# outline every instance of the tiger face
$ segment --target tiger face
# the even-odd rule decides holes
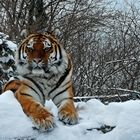
[[[33,34],[35,35],[30,35],[26,40],[22,42],[18,49],[17,64],[18,71],[23,74],[30,74],[43,75],[49,72],[56,73],[58,73],[64,69],[67,64],[67,59],[66,54],[62,47],[59,44],[55,38],[49,35],[39,34]],[[63,54],[63,58],[62,56]]]
[[[49,39],[45,39],[41,40],[39,38],[35,38],[30,40],[29,41],[25,49],[25,54],[26,52],[27,56],[28,69],[32,72],[36,74],[39,73],[43,73],[43,71],[46,72],[48,68],[48,60],[50,56],[53,51],[53,46],[50,41]]]

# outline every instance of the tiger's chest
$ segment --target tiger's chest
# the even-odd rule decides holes
[[[56,74],[52,73],[53,72],[46,73],[43,75],[37,76],[39,75],[31,74],[21,75],[16,77],[15,79],[17,79],[21,81],[25,82],[27,89],[28,94],[35,98],[35,99],[43,104],[44,104],[46,99],[53,99],[63,91],[65,91],[65,86],[70,82],[71,74],[70,70],[68,68],[67,70],[60,72]]]
[[[58,84],[60,77],[61,76],[55,76],[49,79],[45,78],[34,78],[39,86],[41,87],[47,99],[48,97],[49,99],[48,95],[51,90],[55,87],[56,87],[57,83]]]
[[[24,77],[28,80],[30,80],[30,82],[32,85],[36,85],[34,87],[40,90],[42,94],[45,98],[46,99],[51,99],[53,95],[57,92],[59,92],[60,89],[61,91],[61,85],[63,85],[64,80],[62,83],[63,78],[62,80],[63,76],[60,74],[58,75],[52,75],[52,76],[48,78],[49,77],[42,77],[28,76]]]

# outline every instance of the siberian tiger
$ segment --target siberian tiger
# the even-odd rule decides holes
[[[16,58],[16,62],[18,74],[15,78],[4,85],[3,91],[9,90],[13,91],[15,96],[21,105],[24,112],[32,121],[36,128],[40,130],[46,131],[50,130],[55,127],[54,118],[52,113],[48,111],[45,106],[44,108],[45,100],[52,99],[52,100],[58,108],[58,116],[60,120],[66,124],[76,124],[78,121],[77,113],[74,105],[73,98],[73,90],[71,78],[73,69],[72,62],[70,56],[66,53],[64,49],[59,43],[57,39],[53,36],[49,34],[43,34],[38,33],[29,35],[26,39],[22,41],[18,48]]]

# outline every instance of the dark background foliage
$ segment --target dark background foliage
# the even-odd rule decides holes
[[[135,99],[139,98],[140,90],[140,34],[139,22],[140,23],[139,11],[133,2],[130,6],[127,2],[126,5],[129,10],[124,10],[120,9],[116,6],[114,1],[110,2],[103,0],[33,0],[0,0],[0,31],[9,35],[9,39],[16,42],[18,44],[27,34],[37,32],[43,32],[47,31],[55,33],[59,39],[61,43],[72,56],[74,65],[74,70],[73,81],[75,89],[75,96],[94,96],[94,97],[106,100],[116,100],[120,101],[128,99]]]

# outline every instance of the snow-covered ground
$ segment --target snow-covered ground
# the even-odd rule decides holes
[[[122,103],[111,103],[108,105],[103,104],[99,101],[94,99],[87,102],[80,102],[76,103],[78,111],[79,117],[79,124],[70,126],[69,125],[65,125],[60,122],[57,117],[57,109],[55,105],[50,101],[46,102],[46,107],[54,114],[56,123],[56,127],[53,131],[49,132],[38,132],[38,130],[33,130],[31,121],[27,118],[23,112],[19,103],[14,97],[13,92],[8,91],[1,95],[0,96],[0,140],[5,140],[9,139],[14,140],[14,139],[23,140],[60,140],[140,140],[140,101],[129,101]],[[104,134],[100,129],[103,125],[108,125],[113,127],[116,126],[113,130],[109,132]]]

